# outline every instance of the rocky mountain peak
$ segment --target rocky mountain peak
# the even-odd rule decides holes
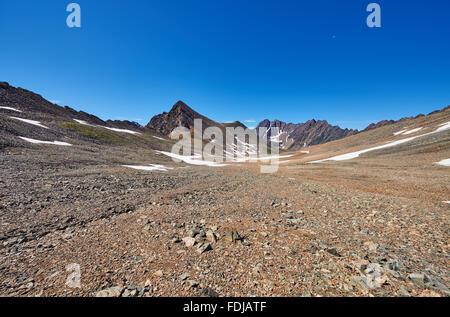
[[[275,120],[271,122],[269,120],[265,120],[258,124],[258,128],[262,127],[268,129],[274,127],[279,128],[279,136],[273,136],[270,130],[263,134],[262,137],[268,140],[279,142],[282,149],[297,150],[306,146],[310,146],[332,141],[343,138],[347,136],[355,134],[359,132],[358,130],[353,130],[343,129],[337,126],[332,126],[325,120],[318,120],[312,119],[302,123],[296,124],[283,122],[279,120]]]

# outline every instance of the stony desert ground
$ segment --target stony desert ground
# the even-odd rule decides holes
[[[117,297],[204,296],[449,296],[449,206],[450,109],[401,121],[331,142],[307,148],[297,152],[284,153],[277,173],[261,174],[259,163],[242,162],[212,167],[175,162],[158,151],[169,151],[174,142],[164,136],[126,122],[104,122],[88,114],[50,104],[39,96],[3,83],[0,109],[0,296],[113,296]],[[37,143],[37,139],[52,143]]]
[[[261,174],[257,164],[241,164],[224,167],[212,167],[177,164],[157,155],[152,159],[175,169],[164,171],[142,171],[104,162],[98,155],[78,154],[50,145],[40,145],[33,148],[9,148],[1,152],[1,236],[0,295],[6,296],[448,296],[449,268],[448,250],[449,232],[449,180],[448,167],[431,163],[449,155],[449,132],[434,140],[443,149],[437,153],[417,150],[413,154],[403,149],[377,151],[355,160],[317,164],[301,163],[308,154],[297,153],[274,174]],[[72,288],[65,284],[71,273],[65,270],[70,263],[79,264],[81,271],[81,288]],[[145,159],[145,153],[127,154],[137,161]],[[330,144],[311,149],[312,153]]]

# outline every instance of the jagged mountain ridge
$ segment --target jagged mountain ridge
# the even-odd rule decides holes
[[[216,126],[220,124],[198,113],[181,101],[178,101],[172,108],[167,114],[167,112],[154,116],[148,124],[147,127],[157,131],[165,135],[169,135],[175,128],[179,127],[183,127],[188,128],[192,130],[194,127],[194,119],[202,119],[203,129],[212,126]]]
[[[398,122],[412,119],[412,117],[406,117],[397,121],[391,120],[384,120],[377,123],[372,123],[365,129],[361,131],[354,129],[343,129],[338,126],[334,126],[330,124],[325,120],[317,120],[313,119],[303,123],[288,123],[278,120],[271,121],[267,119],[262,121],[258,124],[255,132],[260,134],[260,128],[266,129],[259,136],[266,139],[269,144],[272,141],[278,142],[283,150],[299,150],[306,147],[317,145],[337,140],[363,132],[371,130]],[[209,127],[220,127],[223,131],[227,127],[241,127],[246,128],[246,126],[238,121],[230,123],[219,123],[196,112],[182,101],[178,101],[169,112],[165,112],[153,117],[146,127],[168,136],[176,127],[184,127],[193,130],[195,119],[203,119],[203,124],[202,129],[204,130]],[[271,135],[271,127],[275,127],[279,129],[279,135]],[[445,108],[434,112],[444,111]],[[416,118],[424,115],[417,115]]]
[[[195,118],[203,119],[203,130],[215,125],[223,130],[228,127],[247,127],[239,121],[228,123],[219,123],[198,113],[181,101],[177,102],[170,111],[153,117],[146,127],[142,127],[134,122],[127,121],[109,120],[105,121],[84,111],[77,111],[67,106],[62,107],[46,100],[40,95],[28,90],[11,86],[6,82],[0,82],[0,107],[8,107],[15,108],[25,111],[21,115],[30,119],[59,124],[66,122],[71,122],[75,119],[83,121],[94,125],[114,128],[127,129],[144,133],[151,133],[155,132],[168,136],[176,127],[181,126],[193,129]],[[287,123],[277,120],[273,121],[265,120],[258,124],[258,128],[262,127],[267,129],[271,127],[278,127],[281,132],[279,136],[272,136],[270,130],[261,136],[269,140],[279,141],[283,150],[298,150],[304,147],[321,144],[340,139],[359,133],[361,131],[350,129],[343,129],[338,126],[332,126],[327,121],[321,120],[317,121],[313,119],[300,124]],[[383,120],[376,124],[371,124],[362,132],[393,124],[400,121],[411,119],[411,116],[397,121],[391,120]],[[3,124],[0,129],[12,135],[17,133],[9,129],[9,125]],[[444,111],[449,107],[432,112],[433,113]],[[12,142],[4,142],[5,146]],[[415,117],[416,118],[423,116],[422,114]]]
[[[166,135],[170,135],[171,132],[178,127],[184,127],[189,129],[192,131],[194,128],[194,119],[202,119],[202,131],[209,127],[220,127],[224,132],[226,127],[241,127],[245,129],[247,128],[245,125],[238,121],[227,123],[219,123],[196,112],[182,101],[178,101],[167,114],[167,112],[154,116],[148,124],[147,127],[160,133]]]
[[[258,128],[263,127],[268,128],[273,127],[277,127],[283,132],[279,139],[283,149],[298,149],[308,145],[316,145],[335,140],[358,133],[357,130],[342,129],[337,126],[332,126],[325,121],[321,121],[311,120],[305,123],[299,124],[287,123],[276,120],[272,122],[265,120],[258,125]],[[147,127],[165,135],[169,135],[176,127],[184,127],[192,130],[194,126],[194,119],[203,119],[203,130],[209,127],[216,126],[223,128],[240,126],[246,129],[246,126],[238,121],[231,123],[219,123],[200,114],[188,106],[183,101],[178,101],[169,112],[165,112],[153,117],[148,124]],[[269,140],[272,136],[269,130],[265,135],[260,136]]]
[[[360,131],[351,129],[343,129],[338,126],[332,126],[327,121],[323,120],[316,121],[315,118],[304,123],[295,124],[291,123],[287,123],[277,120],[271,122],[266,119],[259,123],[257,127],[258,132],[262,137],[275,142],[279,142],[282,149],[297,150],[304,147],[321,144],[343,138],[352,135],[356,134]],[[274,137],[270,128],[278,128],[280,133]],[[260,128],[263,128],[264,132],[261,133]]]
[[[372,130],[378,128],[388,125],[391,125],[396,123],[419,118],[426,116],[424,114],[420,114],[414,117],[410,116],[411,117],[404,117],[398,120],[383,120],[377,123],[372,123],[361,132],[363,132]],[[434,111],[428,114],[428,116],[431,115],[438,113],[447,111],[450,107],[450,106],[447,106],[442,109]]]
[[[41,119],[45,118],[46,120],[57,119],[66,119],[70,121],[74,119],[85,121],[92,124],[117,128],[139,130],[139,126],[136,123],[128,121],[110,120],[104,121],[96,116],[83,111],[78,111],[68,106],[60,106],[47,100],[40,95],[28,90],[18,87],[17,88],[10,85],[6,82],[0,82],[0,106],[5,107],[16,108],[26,112],[27,113],[34,113],[34,118]]]

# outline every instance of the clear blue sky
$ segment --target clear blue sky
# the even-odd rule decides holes
[[[450,0],[377,0],[382,9],[382,29],[369,29],[366,25],[366,5],[373,1],[353,0],[290,1],[276,0],[158,0],[76,0],[82,7],[82,29],[69,29],[66,24],[68,0],[0,0],[0,80],[37,92],[61,105],[66,105],[95,114],[104,119],[141,119],[145,125],[153,115],[169,110],[176,101],[182,100],[199,112],[217,121],[278,119],[290,122],[302,122],[312,118],[324,119],[344,127],[363,128],[370,122],[429,112],[450,104]]]

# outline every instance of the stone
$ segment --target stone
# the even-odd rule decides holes
[[[368,291],[370,289],[367,283],[367,278],[364,276],[354,276],[352,277],[354,281],[358,286],[364,290]]]
[[[149,231],[152,229],[152,225],[150,224],[149,224],[145,226],[144,229],[144,230]]]
[[[195,229],[191,230],[189,233],[190,237],[194,238],[201,233],[199,232],[201,231],[199,231]]]
[[[192,288],[197,288],[199,286],[199,282],[192,280],[188,280],[187,283],[188,286]]]
[[[208,251],[212,250],[212,248],[210,244],[208,243],[203,244],[199,245],[198,249],[197,247],[197,252],[200,254],[202,254]]]
[[[428,282],[429,284],[430,280],[426,274],[417,273],[413,273],[408,276],[417,286],[424,287]]]
[[[219,294],[215,291],[212,289],[208,287],[202,290],[204,291],[201,292],[201,296],[208,297],[219,297]]]
[[[122,294],[124,290],[124,288],[120,286],[115,286],[117,287],[113,287],[97,292],[95,296],[98,297],[120,297]]]
[[[216,243],[217,242],[217,238],[213,231],[209,230],[208,232],[207,230],[206,236],[207,240],[212,243]]]
[[[341,257],[341,256],[336,249],[337,248],[327,248],[326,251],[330,254],[337,257]]]
[[[405,297],[412,297],[412,296],[405,286],[403,285],[401,285],[399,289],[399,292],[398,292],[400,296]]]
[[[186,274],[182,274],[180,277],[180,280],[184,281],[188,279],[189,275],[185,273]]]
[[[122,297],[134,297],[138,295],[138,291],[135,289],[131,290],[127,289],[125,289],[122,295]]]
[[[183,241],[179,238],[177,237],[173,237],[175,238],[172,238],[172,243],[176,243],[175,244],[182,242]]]
[[[388,270],[393,271],[398,271],[403,268],[405,267],[403,263],[393,260],[389,261],[383,266]]]
[[[225,235],[225,240],[229,242],[234,243],[238,241],[242,240],[242,238],[237,231],[233,231],[231,232],[227,232]]]
[[[163,275],[163,271],[161,270],[159,270],[155,272],[154,275],[158,277],[162,277]]]
[[[196,244],[196,240],[192,237],[186,237],[182,239],[186,246],[187,247],[191,247],[195,245]]]

